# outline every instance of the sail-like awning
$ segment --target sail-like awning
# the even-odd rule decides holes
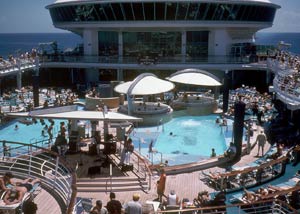
[[[152,75],[148,75],[150,76],[145,76],[141,78],[137,81],[131,81],[119,84],[114,89],[116,92],[126,94],[130,93],[132,95],[148,95],[157,94],[165,92],[172,90],[175,86],[174,83],[164,80],[162,80]]]
[[[122,122],[128,121],[131,122],[137,122],[142,121],[142,118],[139,118],[119,113],[109,111],[105,113],[98,111],[70,111],[66,112],[44,113],[35,113],[34,115],[34,111],[30,112],[10,113],[6,115],[12,117],[35,118],[52,119],[81,120],[101,121]]]
[[[222,85],[217,77],[208,72],[198,69],[186,69],[177,72],[173,74],[170,77],[166,78],[170,81],[179,83],[195,85],[206,86],[220,86]]]

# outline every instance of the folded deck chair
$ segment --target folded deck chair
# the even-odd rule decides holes
[[[93,199],[87,198],[81,198],[81,204],[83,211],[86,211],[84,212],[89,213],[93,207],[92,200]]]
[[[5,204],[3,200],[5,195],[7,191],[1,196],[0,205],[0,211],[7,211],[20,209],[21,211],[23,203],[31,198],[33,198],[41,191],[40,184],[41,183],[37,183],[35,184],[34,184],[32,189],[29,192],[25,193],[25,194],[21,202],[15,204],[7,205]]]

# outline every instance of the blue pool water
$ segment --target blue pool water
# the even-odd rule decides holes
[[[232,121],[228,121],[229,126],[227,132],[225,127],[222,131],[219,125],[215,123],[217,115],[210,115],[208,116],[187,116],[174,118],[169,122],[158,127],[136,128],[131,136],[135,145],[136,150],[141,152],[141,154],[149,158],[149,160],[155,163],[165,162],[167,160],[169,165],[175,165],[193,162],[209,158],[213,147],[218,155],[224,153],[231,138],[232,131],[231,130]],[[152,146],[153,150],[158,152],[152,156],[149,152],[150,142],[153,141]],[[170,135],[171,131],[173,135]]]
[[[4,126],[0,127],[0,140],[4,140],[8,141],[17,142],[28,144],[33,143],[47,139],[48,139],[48,135],[46,130],[45,132],[46,136],[44,138],[42,135],[42,131],[44,127],[46,124],[50,127],[50,122],[46,119],[44,120],[45,124],[44,126],[38,119],[36,123],[29,125],[28,125],[18,122],[18,120],[15,120],[9,123]],[[55,123],[53,130],[53,136],[56,136],[59,130],[59,126],[61,121],[64,121],[62,120],[55,120],[54,119]],[[16,124],[18,127],[18,129],[15,129]],[[67,124],[67,121],[64,122]]]

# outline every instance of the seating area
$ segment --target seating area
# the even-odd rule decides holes
[[[251,163],[238,167],[232,167],[232,170],[228,171],[220,172],[206,172],[202,171],[201,180],[205,182],[209,186],[217,191],[222,191],[231,192],[240,190],[243,188],[248,188],[256,186],[270,181],[274,179],[279,177],[285,173],[286,164],[288,163],[287,151],[281,156],[275,159],[272,158],[276,151],[276,147],[272,147],[264,156]]]
[[[300,190],[300,186],[299,184],[300,178],[297,174],[291,178],[287,181],[282,182],[274,185],[265,185],[264,187],[260,187],[260,188],[253,191],[250,191],[245,189],[244,192],[241,192],[234,194],[230,200],[233,203],[238,203],[251,204],[257,201],[267,200],[275,198],[284,201],[289,204],[293,207],[297,209],[299,209],[300,205],[300,199],[299,201],[297,194],[298,196]]]

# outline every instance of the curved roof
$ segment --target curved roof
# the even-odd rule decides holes
[[[273,3],[269,0],[227,0],[227,2],[258,2],[269,3]],[[58,3],[73,2],[82,2],[86,1],[87,2],[92,0],[57,0],[53,3]],[[209,0],[204,1],[207,2],[209,2]],[[212,0],[215,2],[216,2],[216,0]],[[199,2],[202,0],[198,0]]]
[[[174,82],[186,84],[198,85],[205,86],[220,86],[222,85],[220,82],[219,78],[218,78],[210,73],[199,69],[183,69],[185,70],[178,71],[170,76],[171,77],[167,77],[168,80]]]
[[[279,8],[280,8],[280,6],[274,3],[273,3],[269,0],[226,0],[226,2],[223,1],[225,0],[193,0],[196,2],[208,2],[218,3],[216,2],[225,3],[256,3],[271,4]],[[69,3],[78,3],[76,4],[85,3],[94,3],[98,2],[99,3],[105,3],[105,1],[91,0],[57,0],[52,4],[50,5]],[[129,2],[129,0],[119,0],[119,2]],[[160,2],[165,0],[157,0],[157,2]],[[149,0],[144,0],[145,2],[149,2]],[[107,2],[112,2],[109,0],[107,0]],[[131,0],[131,2],[135,2],[133,1]],[[47,7],[50,6],[49,4]]]
[[[116,92],[121,93],[135,95],[148,95],[157,94],[165,92],[172,90],[175,86],[174,83],[164,80],[162,80],[158,78],[154,75],[149,73],[143,73],[137,77],[132,81],[127,82],[117,85],[114,89]]]

